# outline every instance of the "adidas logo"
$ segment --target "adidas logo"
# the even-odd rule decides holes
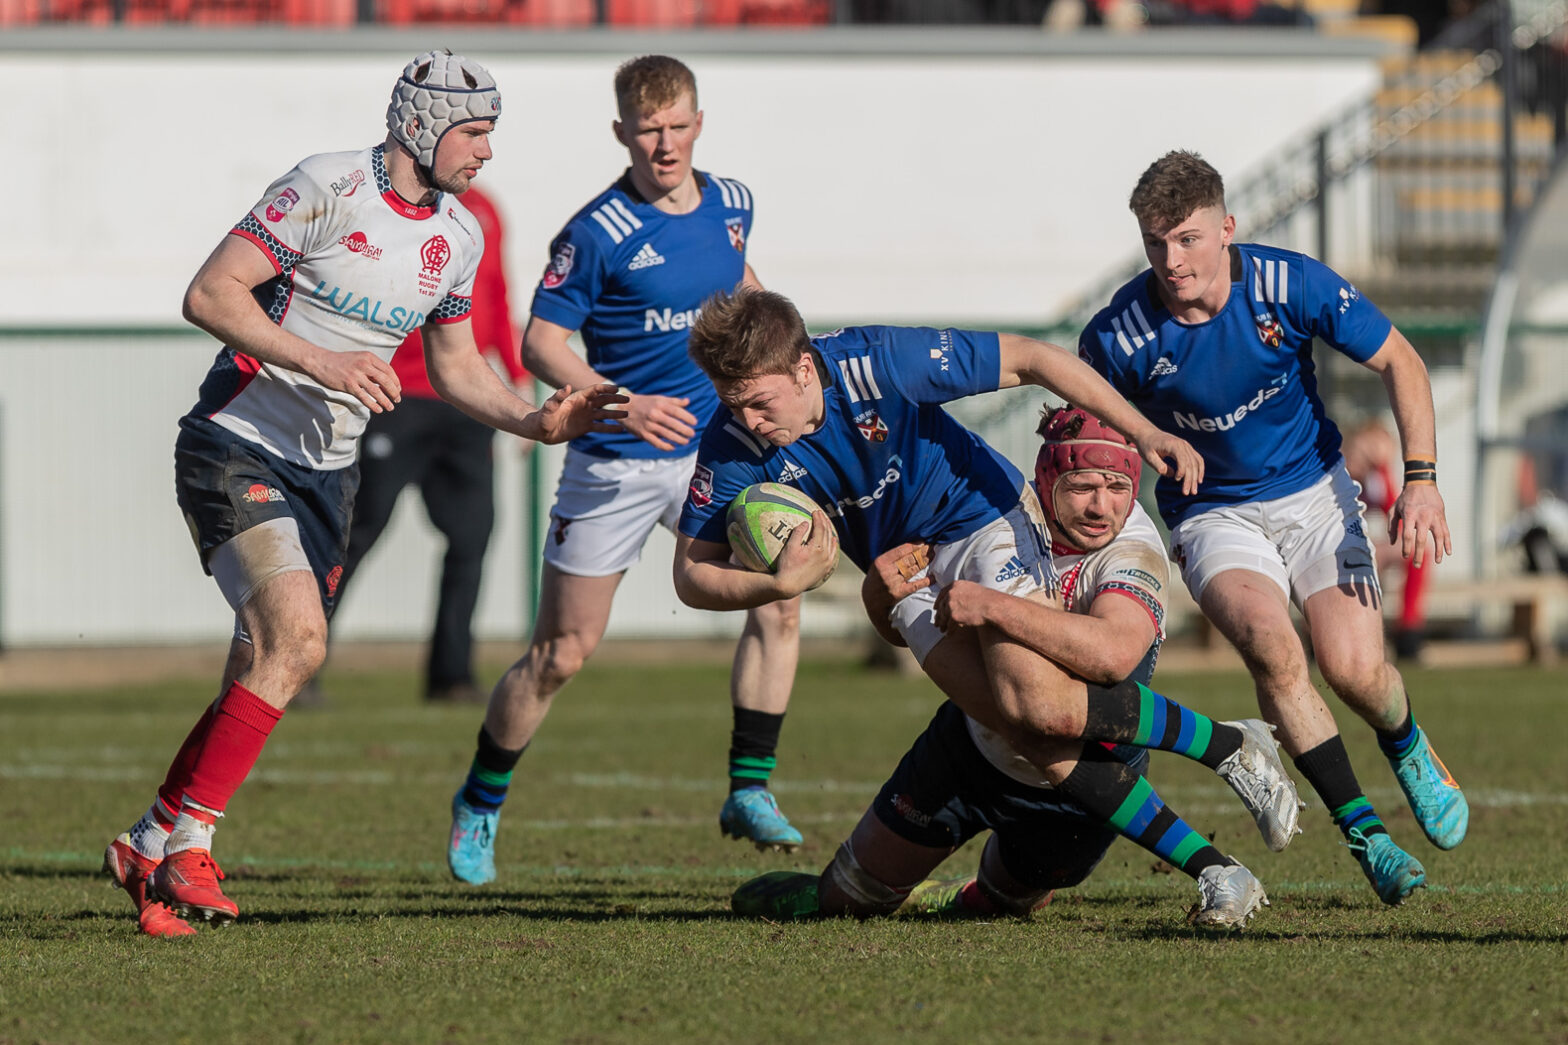
[[[778,481],[782,483],[798,480],[805,477],[808,473],[805,468],[793,462],[785,462]]]
[[[1168,376],[1178,372],[1178,367],[1167,357],[1161,356],[1154,365],[1151,372],[1152,377]]]
[[[995,578],[996,583],[1004,582],[1022,577],[1029,574],[1029,570],[1018,556],[1014,554],[998,573]]]
[[[666,259],[656,252],[650,243],[644,243],[629,264],[628,269],[633,271],[653,266],[665,264]]]

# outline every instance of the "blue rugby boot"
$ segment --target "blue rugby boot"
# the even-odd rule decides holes
[[[1397,779],[1417,820],[1429,841],[1441,850],[1452,850],[1464,840],[1468,825],[1468,803],[1461,789],[1445,765],[1432,748],[1424,731],[1417,727],[1417,739],[1403,757],[1388,759]]]
[[[1367,836],[1358,828],[1351,828],[1347,845],[1355,856],[1368,880],[1384,903],[1393,906],[1401,904],[1415,889],[1425,887],[1425,872],[1420,862],[1405,852],[1385,832]]]
[[[494,846],[500,811],[485,812],[472,808],[463,801],[461,787],[452,800],[452,823],[447,854],[447,861],[451,874],[458,880],[476,885],[487,884],[495,879]]]
[[[774,921],[791,921],[814,917],[819,913],[818,898],[818,875],[805,872],[773,871],[749,880],[741,885],[732,895],[731,902],[732,912],[743,917],[765,918]]]
[[[721,835],[751,840],[759,851],[774,850],[792,854],[804,841],[800,832],[793,827],[779,809],[773,795],[762,787],[749,787],[729,793],[720,813]]]

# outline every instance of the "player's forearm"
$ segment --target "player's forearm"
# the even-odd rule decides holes
[[[533,404],[512,393],[478,353],[470,351],[453,353],[427,353],[427,368],[432,387],[442,398],[469,416],[491,427],[530,439],[537,439],[538,435],[529,421],[536,408]]]
[[[1089,615],[1073,613],[1018,597],[1000,594],[986,614],[987,622],[1012,640],[1054,661],[1066,669],[1092,682],[1109,684],[1121,681],[1137,666],[1148,644],[1133,657],[1130,651],[1132,643],[1118,623]]]
[[[324,350],[285,330],[271,321],[252,297],[250,289],[233,279],[222,275],[215,275],[192,283],[185,296],[182,308],[184,318],[232,348],[264,363],[300,373],[311,374],[310,363],[313,358]]]
[[[693,560],[677,553],[674,570],[675,589],[682,603],[693,608],[719,611],[749,609],[791,597],[795,594],[779,591],[774,575],[747,570],[719,560]]]
[[[570,384],[575,390],[606,382],[605,378],[594,371],[570,346],[566,339],[536,336],[532,328],[524,336],[521,352],[523,365],[537,378],[553,388],[561,388]]]
[[[1435,413],[1429,377],[1425,365],[1413,351],[1404,359],[1383,371],[1382,376],[1401,441],[1405,459],[1436,460]]]
[[[1098,373],[1074,354],[1061,347],[1012,335],[1002,335],[1003,351],[1002,388],[1025,382],[1044,388],[1071,404],[1091,413],[1135,442],[1154,431],[1153,425]]]

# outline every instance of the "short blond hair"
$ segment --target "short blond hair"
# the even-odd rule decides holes
[[[1129,207],[1141,225],[1147,228],[1169,228],[1183,221],[1197,210],[1214,206],[1225,207],[1223,179],[1217,171],[1197,153],[1188,151],[1172,151],[1159,158],[1143,172],[1129,199]]]
[[[718,292],[705,302],[689,336],[688,353],[712,381],[748,380],[765,375],[790,373],[802,354],[810,350],[810,336],[796,307],[781,294],[742,285],[730,293]]]
[[[697,89],[695,76],[685,64],[670,56],[648,55],[632,59],[622,64],[616,71],[614,84],[618,113],[628,116],[647,116],[676,104],[684,93],[690,93],[693,109],[697,109]]]

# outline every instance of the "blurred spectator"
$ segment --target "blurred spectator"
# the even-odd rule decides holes
[[[493,463],[494,431],[442,400],[429,382],[420,332],[416,329],[399,347],[390,364],[401,380],[403,397],[397,409],[372,415],[361,442],[361,478],[339,590],[340,599],[366,554],[382,534],[404,487],[418,485],[430,521],[446,538],[436,614],[425,672],[425,700],[433,702],[482,703],[487,695],[474,685],[472,623],[480,590],[483,562],[494,520]],[[500,361],[515,388],[523,388],[529,376],[520,361],[519,339],[512,322],[502,261],[502,224],[494,204],[471,186],[460,201],[479,223],[486,244],[474,285],[472,324],[478,349]]]
[[[1387,530],[1389,514],[1399,495],[1400,489],[1394,466],[1397,456],[1396,443],[1388,428],[1378,419],[1368,419],[1346,435],[1342,448],[1348,473],[1361,485],[1361,500],[1366,507],[1364,524],[1376,556],[1379,575],[1395,569],[1404,569],[1401,609],[1394,636],[1395,654],[1401,659],[1413,659],[1418,656],[1425,640],[1425,618],[1424,603],[1431,567],[1430,557],[1417,566],[1401,556],[1399,546],[1388,540]]]
[[[1519,476],[1519,491],[1521,510],[1503,528],[1497,537],[1500,548],[1519,546],[1524,550],[1526,572],[1534,574],[1568,573],[1568,504],[1551,492],[1538,490],[1534,459],[1528,455],[1521,458]]]

